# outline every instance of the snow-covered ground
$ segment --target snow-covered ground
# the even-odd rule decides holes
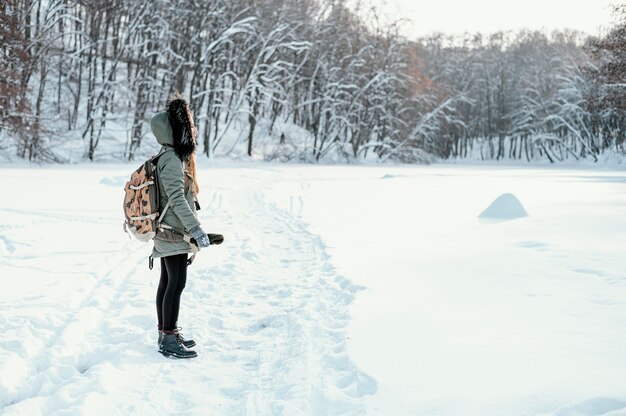
[[[0,415],[98,414],[297,415],[552,415],[557,416],[626,415],[626,170],[466,166],[305,166],[254,163],[206,162],[201,168],[200,218],[206,231],[224,233],[225,244],[203,250],[191,267],[180,318],[186,336],[196,339],[199,358],[187,361],[167,359],[157,353],[154,301],[159,271],[146,269],[150,245],[129,240],[122,231],[122,186],[134,165],[84,165],[53,167],[0,166]],[[512,219],[515,206],[493,205],[498,218],[478,218],[503,193],[518,199],[528,216]]]

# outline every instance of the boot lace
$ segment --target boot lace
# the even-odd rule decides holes
[[[176,336],[177,341],[180,343],[184,342],[185,340],[181,332],[182,328],[180,327],[178,327],[174,329],[174,332]]]

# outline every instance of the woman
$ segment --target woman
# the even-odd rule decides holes
[[[196,139],[196,132],[189,106],[179,95],[168,101],[167,110],[152,117],[150,124],[153,133],[162,147],[156,164],[157,176],[159,183],[161,222],[154,241],[153,258],[160,258],[161,274],[156,300],[159,336],[159,350],[163,355],[181,358],[190,358],[198,356],[191,348],[196,345],[194,341],[184,339],[177,325],[181,295],[186,283],[188,260],[188,253],[197,251],[198,247],[208,247],[210,243],[207,235],[202,229],[196,215],[197,203],[195,197],[199,190],[197,180],[195,159]],[[191,236],[195,241],[197,247],[192,246]]]

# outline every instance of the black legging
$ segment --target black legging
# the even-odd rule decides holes
[[[168,330],[174,330],[177,323],[180,306],[180,297],[186,283],[187,269],[187,253],[177,255],[162,257],[160,261],[161,265],[161,274],[156,299],[156,303],[159,329]]]

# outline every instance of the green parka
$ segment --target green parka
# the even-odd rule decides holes
[[[151,129],[159,144],[163,145],[156,167],[159,181],[160,201],[160,210],[163,210],[169,199],[170,205],[162,219],[163,223],[173,228],[175,232],[170,230],[158,231],[154,240],[154,245],[152,257],[163,257],[192,252],[190,244],[183,240],[182,234],[201,224],[197,218],[193,192],[192,178],[184,169],[183,162],[175,152],[172,131],[167,112],[162,112],[154,116],[150,122]]]

